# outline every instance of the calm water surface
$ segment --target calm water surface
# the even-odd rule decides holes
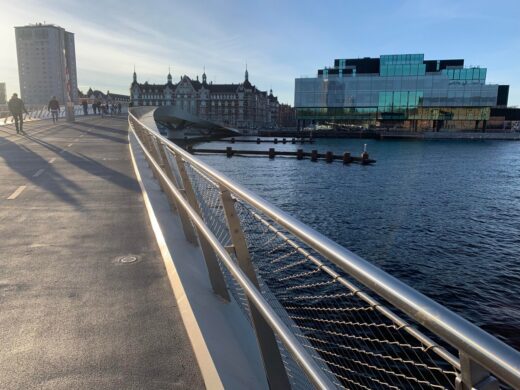
[[[266,149],[272,147],[282,150],[317,149],[322,153],[329,150],[339,153],[346,151],[359,155],[365,142],[372,158],[378,160],[376,165],[368,166],[316,163],[288,158],[261,158],[202,156],[205,161],[329,237],[468,319],[520,349],[520,142],[486,141],[430,141],[319,140],[313,145],[234,144],[235,149]],[[224,149],[225,143],[211,143],[203,146]]]

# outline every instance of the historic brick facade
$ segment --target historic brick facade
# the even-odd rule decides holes
[[[133,74],[133,81],[130,87],[130,104],[134,106],[150,106],[173,105],[202,118],[230,126],[244,128],[271,128],[277,126],[279,104],[277,97],[273,96],[272,90],[268,93],[260,90],[250,83],[247,68],[244,82],[237,84],[215,84],[207,81],[207,77],[204,71],[201,82],[198,77],[194,81],[185,75],[181,77],[178,83],[173,83],[171,73],[167,74],[167,84],[160,84],[138,83],[135,70]]]

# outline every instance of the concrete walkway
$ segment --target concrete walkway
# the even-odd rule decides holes
[[[203,382],[177,308],[144,206],[140,188],[135,178],[128,147],[126,117],[118,118],[83,118],[72,124],[44,121],[25,124],[26,136],[17,136],[11,126],[0,127],[0,389],[139,389],[204,388]]]

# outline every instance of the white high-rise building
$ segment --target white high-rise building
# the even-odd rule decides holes
[[[6,94],[6,85],[4,82],[0,82],[0,105],[2,105],[6,104],[7,97]]]
[[[15,27],[21,97],[26,104],[46,104],[52,96],[56,96],[60,103],[64,105],[69,101],[78,103],[78,95],[74,35],[59,26],[38,23],[38,24],[19,27]]]

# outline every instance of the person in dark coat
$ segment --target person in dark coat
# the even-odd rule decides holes
[[[55,123],[58,121],[60,106],[58,101],[54,95],[49,102],[48,106],[48,110],[50,111],[52,115],[53,123]]]
[[[95,100],[92,104],[93,114],[96,115],[97,115],[97,103]]]
[[[23,113],[29,114],[28,113],[23,102],[16,93],[14,93],[8,103],[8,107],[14,119],[17,134],[19,133],[23,133]]]
[[[83,111],[85,116],[88,115],[88,104],[86,100],[83,100],[82,103]]]

